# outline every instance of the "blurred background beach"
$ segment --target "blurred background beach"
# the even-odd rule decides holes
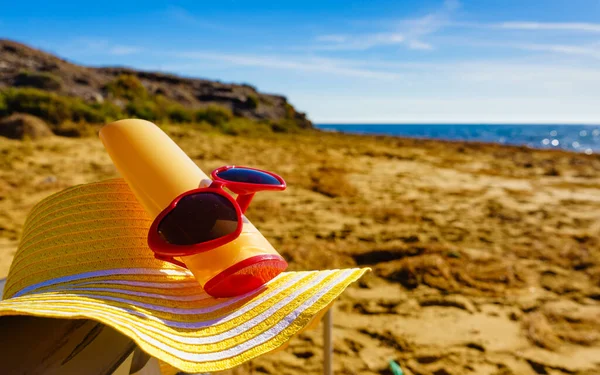
[[[467,375],[600,374],[600,64],[600,4],[597,0],[520,2],[430,1],[402,2],[380,0],[368,2],[336,1],[291,3],[243,2],[114,3],[10,3],[0,14],[0,88],[0,278],[7,275],[28,210],[41,199],[69,186],[119,176],[96,135],[102,124],[125,117],[151,119],[167,132],[205,172],[228,163],[274,170],[288,181],[287,192],[257,195],[247,215],[288,261],[292,270],[369,266],[374,270],[346,291],[334,307],[334,367],[337,374],[390,374],[389,359],[399,363],[407,375]],[[229,374],[321,374],[323,341],[318,330],[296,337],[286,350],[256,359]]]

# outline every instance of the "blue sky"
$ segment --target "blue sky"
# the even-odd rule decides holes
[[[600,123],[600,0],[517,0],[330,1],[189,1],[171,2],[145,1],[143,6],[129,1],[66,2],[30,1],[5,3],[0,14],[0,37],[17,40],[59,55],[71,61],[93,66],[121,65],[231,82],[252,84],[262,91],[283,94],[301,111],[305,111],[314,122],[372,123],[419,122],[489,122]]]

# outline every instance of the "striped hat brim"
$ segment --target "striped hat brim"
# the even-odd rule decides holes
[[[316,318],[353,282],[362,276],[367,269],[284,272],[259,289],[238,297],[217,299],[205,293],[189,271],[155,259],[144,241],[151,221],[123,179],[114,179],[70,188],[45,199],[33,208],[26,221],[21,241],[10,269],[0,307],[0,316],[25,315],[74,319],[82,318],[96,320],[112,327],[134,340],[142,350],[175,367],[188,372],[203,372],[229,369],[280,347],[306,327]]]

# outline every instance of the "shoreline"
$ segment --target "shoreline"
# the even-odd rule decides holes
[[[498,139],[504,139],[504,141],[487,139],[481,139],[455,138],[431,135],[399,133],[380,131],[381,127],[408,127],[406,128],[428,125],[439,128],[456,126],[457,127],[483,127],[487,126],[504,127],[509,130],[516,126],[539,127],[556,127],[564,129],[567,127],[575,127],[579,129],[583,127],[590,128],[584,131],[594,137],[600,135],[595,133],[600,133],[600,125],[580,125],[528,124],[424,124],[407,124],[315,124],[314,129],[328,133],[341,134],[349,134],[367,136],[386,136],[415,139],[424,140],[436,140],[452,142],[473,142],[487,144],[494,144],[529,148],[543,150],[563,150],[590,155],[600,153],[600,145],[584,146],[579,147],[579,142],[571,140],[569,142],[574,142],[578,147],[549,146],[552,139],[552,135],[540,134],[538,141],[541,140],[548,142],[546,146],[533,146],[538,143],[524,141],[511,143],[506,143],[506,136],[498,135]],[[360,127],[360,130],[350,131],[343,129],[327,128],[327,126]],[[374,131],[365,130],[366,127],[376,127]]]
[[[351,137],[363,137],[367,139],[386,140],[384,139],[394,140],[411,141],[424,145],[429,142],[439,143],[453,145],[473,146],[477,148],[487,147],[494,148],[496,147],[501,148],[516,149],[521,151],[525,151],[529,150],[537,152],[564,153],[595,157],[600,155],[600,151],[589,154],[569,149],[555,148],[546,148],[530,147],[526,145],[508,144],[489,141],[465,140],[459,140],[421,137],[413,137],[402,135],[367,133],[361,133],[347,132],[336,130],[330,130],[315,128],[314,130],[328,134],[335,135],[339,135]]]

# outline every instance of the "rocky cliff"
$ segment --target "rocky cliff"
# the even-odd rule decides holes
[[[171,101],[176,102],[189,109],[201,109],[211,105],[216,105],[227,108],[236,116],[257,120],[264,120],[275,123],[283,121],[290,121],[300,128],[309,128],[313,126],[304,113],[297,112],[284,96],[260,93],[254,87],[247,85],[231,84],[201,79],[185,78],[170,74],[140,71],[121,67],[94,68],[77,65],[50,54],[13,41],[0,39],[0,90],[12,87],[31,87],[67,96],[80,98],[88,103],[101,103],[111,98],[110,84],[119,77],[128,76],[136,76],[145,88],[148,94],[154,96],[161,96]]]

